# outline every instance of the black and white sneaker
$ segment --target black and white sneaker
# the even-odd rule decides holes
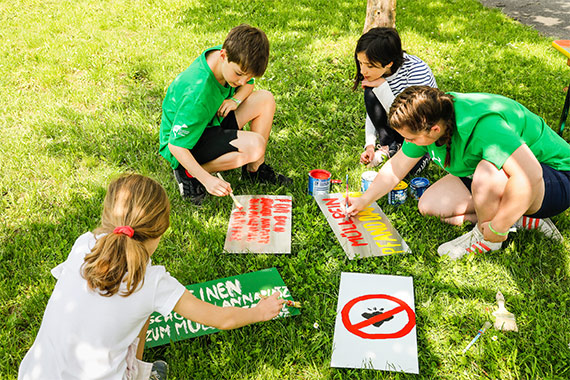
[[[149,380],[167,380],[168,374],[168,366],[166,362],[164,361],[160,360],[154,362],[152,368]]]
[[[409,173],[413,176],[417,176],[428,166],[431,159],[429,155],[429,154],[426,153],[416,164],[410,171]]]
[[[401,149],[402,144],[395,141],[394,141],[388,145],[388,157],[390,158],[394,156],[397,152],[397,151]]]
[[[247,169],[247,165],[242,166],[242,173],[241,178],[250,180],[252,182],[264,183],[284,185],[288,185],[292,183],[292,179],[282,174],[276,173],[271,166],[267,165],[266,163],[262,163],[256,172],[249,172]]]
[[[183,198],[187,198],[191,200],[193,204],[199,205],[202,203],[207,193],[205,188],[197,179],[193,177],[189,177],[187,172],[182,165],[179,165],[177,169],[174,169],[174,173],[179,189],[180,193]]]

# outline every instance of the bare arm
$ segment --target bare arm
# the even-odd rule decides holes
[[[238,100],[240,104],[252,93],[254,88],[254,84],[246,84],[239,87],[235,93],[233,98]],[[240,105],[232,99],[225,99],[217,112],[218,116],[224,117],[231,111],[236,109]]]
[[[218,196],[224,196],[229,194],[231,190],[230,184],[213,176],[205,170],[203,168],[196,160],[189,150],[169,143],[168,147],[173,155],[178,161],[188,172],[202,183],[210,194]]]
[[[269,297],[261,300],[253,308],[227,307],[219,307],[203,301],[199,299],[186,290],[181,297],[175,306],[174,311],[186,318],[204,325],[214,327],[223,330],[233,329],[253,323],[270,320],[279,314],[284,302],[284,299],[279,299],[280,293],[276,292]]]
[[[516,149],[505,162],[502,168],[508,178],[497,212],[491,221],[493,229],[500,232],[508,231],[511,226],[524,214],[528,211],[535,212],[541,206],[544,193],[544,187],[542,173],[542,169],[539,162],[526,144],[525,144]],[[488,223],[482,223],[482,227],[486,238],[496,240],[497,236],[488,229]],[[502,240],[506,240],[506,236]]]
[[[379,171],[375,179],[366,192],[361,197],[355,198],[349,198],[349,207],[347,212],[351,217],[357,214],[370,204],[385,195],[395,187],[421,158],[411,158],[405,155],[401,149],[396,154],[385,163]]]

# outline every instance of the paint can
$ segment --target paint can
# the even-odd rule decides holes
[[[308,194],[313,195],[320,193],[329,193],[330,189],[331,179],[331,173],[325,170],[319,169],[313,169],[308,174]]]
[[[407,197],[407,190],[408,186],[406,182],[402,181],[395,187],[395,188],[388,193],[388,203],[392,205],[399,205],[404,203]]]
[[[361,192],[363,193],[367,190],[370,185],[374,180],[378,172],[374,171],[367,171],[361,174]]]
[[[423,177],[415,177],[417,178],[413,178],[410,182],[410,192],[414,197],[415,199],[419,199],[423,194],[428,187],[429,187],[430,183],[428,179]]]

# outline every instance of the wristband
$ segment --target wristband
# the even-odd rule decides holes
[[[500,236],[504,236],[508,235],[509,231],[502,233],[497,231],[492,228],[491,223],[490,221],[488,224],[488,226],[489,230],[493,233]]]
[[[232,96],[233,97],[228,98],[234,101],[239,106],[242,102],[243,101],[239,100]]]

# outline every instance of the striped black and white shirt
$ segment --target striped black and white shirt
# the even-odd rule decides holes
[[[426,85],[432,87],[437,88],[437,83],[430,68],[426,63],[416,56],[404,53],[404,62],[395,73],[390,76],[385,78],[387,80],[379,86],[371,89],[388,114],[395,97],[408,87],[416,85]],[[365,134],[365,146],[371,145],[375,145],[376,141],[376,134],[374,126],[368,115],[366,115]]]

